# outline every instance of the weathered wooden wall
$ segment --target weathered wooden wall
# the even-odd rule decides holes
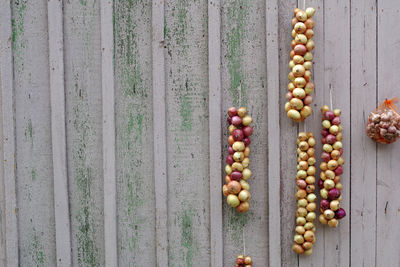
[[[400,266],[400,230],[398,223],[400,216],[400,164],[400,144],[376,145],[364,134],[365,122],[369,114],[383,99],[398,96],[400,45],[400,2],[395,0],[304,0],[217,0],[213,1],[165,0],[79,0],[0,0],[0,196],[0,266],[232,266],[237,254],[245,252],[253,257],[256,266]],[[296,134],[305,129],[313,131],[319,141],[320,121],[319,107],[331,101],[334,107],[341,108],[344,128],[345,170],[343,177],[343,205],[349,214],[336,229],[317,226],[317,242],[311,257],[298,257],[291,251],[296,203],[294,199],[295,186]],[[290,21],[294,7],[315,6],[315,44],[313,75],[316,87],[313,115],[299,126],[287,119],[283,106],[286,91],[291,34]],[[255,131],[251,146],[251,211],[240,216],[227,206],[221,192],[227,132],[226,111],[231,105],[247,107],[255,122]]]

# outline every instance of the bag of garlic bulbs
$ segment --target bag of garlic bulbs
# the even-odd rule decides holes
[[[389,144],[395,142],[400,136],[400,115],[397,110],[398,110],[395,104],[398,100],[397,97],[389,100],[387,99],[373,112],[371,112],[369,116],[368,121],[366,128],[367,135],[372,139],[377,142],[385,144]]]

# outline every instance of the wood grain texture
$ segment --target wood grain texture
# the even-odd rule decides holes
[[[210,194],[210,233],[211,267],[223,266],[223,243],[222,208],[223,198],[221,192],[222,185],[221,178],[222,172],[221,155],[222,151],[221,139],[222,135],[221,130],[221,115],[223,112],[221,109],[222,100],[221,79],[221,2],[219,0],[215,1],[209,1],[208,6],[208,14],[209,22],[208,27],[209,31],[208,34],[209,60],[208,64],[209,82],[209,118],[213,118],[209,120],[209,142]]]
[[[72,247],[72,265],[77,266],[104,266],[104,232],[103,203],[104,199],[103,184],[102,117],[101,53],[100,34],[100,9],[99,2],[90,0],[64,2],[64,17],[65,71],[67,134],[67,150],[71,225]]]
[[[292,29],[291,20],[293,16],[293,10],[297,5],[297,1],[289,0],[285,1],[279,1],[278,11],[279,37],[279,89],[280,94],[279,98],[280,104],[279,108],[280,118],[280,143],[281,155],[280,164],[281,168],[280,177],[280,202],[281,228],[281,259],[283,267],[290,266],[298,266],[298,258],[292,250],[295,222],[295,215],[297,207],[296,201],[294,197],[296,189],[295,181],[297,160],[296,150],[297,148],[296,143],[298,124],[289,119],[284,108],[286,101],[285,95],[287,92],[287,86],[289,82],[287,77],[290,71],[289,64],[292,38],[291,33]]]
[[[376,208],[377,212],[376,251],[376,266],[389,265],[397,266],[400,265],[400,258],[398,241],[400,237],[400,230],[398,223],[400,216],[400,199],[398,194],[400,187],[400,181],[399,177],[400,167],[398,160],[400,156],[400,143],[388,145],[378,145],[377,154],[377,204]],[[397,97],[399,92],[398,87],[400,80],[400,76],[395,74],[398,62],[396,59],[400,56],[399,48],[400,37],[394,33],[400,30],[398,17],[400,10],[400,2],[396,1],[378,1],[377,6],[378,14],[377,37],[378,53],[377,57],[378,105],[388,98]]]
[[[280,94],[279,79],[279,68],[275,67],[279,65],[279,44],[278,40],[279,32],[278,20],[279,12],[279,1],[273,0],[266,0],[266,35],[267,77],[267,86],[268,94],[267,98],[268,112],[268,197],[268,207],[269,211],[268,216],[269,228],[268,232],[269,248],[269,266],[281,267],[281,258],[274,255],[281,255],[281,220],[280,206],[280,181],[281,167],[280,162],[281,158],[280,147],[280,121],[280,112],[281,107],[279,99]]]
[[[116,164],[115,123],[114,68],[113,61],[114,53],[113,18],[113,1],[107,0],[100,0],[101,34],[101,70],[102,92],[103,138],[103,166],[104,188],[104,234],[105,266],[118,266],[117,247],[117,216],[116,193]]]
[[[201,262],[205,266],[210,265],[210,237],[209,233],[210,227],[209,151],[208,107],[209,103],[207,55],[207,12],[208,6],[206,1],[181,0],[165,1],[165,43],[167,51],[165,63],[166,67],[167,136],[168,188],[168,196],[169,266],[194,266]]]
[[[156,232],[155,236],[156,258],[158,267],[164,266],[168,261],[168,199],[167,148],[166,97],[166,87],[165,78],[166,74],[165,59],[165,36],[166,32],[165,21],[165,5],[164,0],[152,1],[152,47],[153,101],[153,138],[154,142],[153,146],[154,160],[155,203]]]
[[[17,212],[18,222],[20,261],[21,266],[33,265],[38,266],[54,265],[56,261],[55,236],[55,220],[53,212],[48,212],[54,210],[52,153],[49,76],[48,37],[47,2],[12,1],[13,35],[14,82],[15,90],[16,149],[16,178],[18,211]]]
[[[2,249],[2,264],[10,266],[19,266],[19,252],[17,210],[16,183],[16,163],[15,156],[16,152],[15,135],[15,104],[13,76],[13,56],[12,11],[10,1],[2,1],[0,12],[0,69],[1,117],[1,153],[2,171],[0,175],[0,181],[2,184],[2,204],[3,202],[1,217],[2,215],[2,239],[1,243],[6,247]]]
[[[350,1],[338,1],[337,3],[329,2],[324,2],[324,38],[325,42],[324,53],[324,76],[325,104],[329,105],[330,89],[332,92],[332,99],[333,109],[337,108],[342,109],[341,118],[343,129],[343,140],[342,140],[344,152],[343,156],[345,161],[344,170],[340,181],[343,185],[341,207],[350,212],[350,170],[349,166],[350,160],[350,134],[351,130],[350,125]],[[324,249],[325,247],[325,266],[349,266],[350,254],[342,252],[349,251],[350,243],[350,223],[349,216],[340,221],[338,228],[323,227],[325,232]]]
[[[267,101],[266,38],[265,34],[266,24],[266,1],[223,1],[222,18],[222,80],[223,98],[222,105],[223,109],[222,119],[223,146],[222,148],[224,159],[227,155],[227,149],[228,125],[226,121],[228,107],[234,106],[245,106],[253,120],[254,132],[251,138],[250,169],[253,173],[249,181],[252,198],[250,202],[250,210],[244,214],[240,214],[226,204],[226,199],[223,204],[224,246],[224,265],[233,265],[238,254],[250,254],[257,265],[265,266],[269,263],[268,254],[268,176],[267,155],[268,141],[266,133],[268,129],[267,110]]]
[[[66,155],[65,102],[64,69],[64,58],[63,51],[64,47],[63,38],[63,17],[62,2],[55,0],[50,0],[48,3],[48,15],[49,61],[50,98],[51,106],[51,122],[52,144],[52,152],[54,184],[54,208],[56,239],[56,259],[58,267],[66,266],[71,266],[71,240],[70,221],[68,191],[67,161]]]
[[[115,34],[115,85],[116,93],[115,97],[116,109],[116,152],[118,220],[118,254],[119,264],[125,266],[134,266],[138,265],[151,266],[156,266],[155,237],[155,216],[148,216],[154,214],[155,200],[155,191],[153,154],[152,73],[152,55],[151,14],[152,6],[150,1],[115,1],[115,8],[114,12],[115,20],[114,28]],[[136,259],[133,263],[132,259]]]
[[[377,64],[376,57],[377,45],[376,20],[370,18],[377,16],[376,1],[351,1],[351,157],[350,161],[351,165],[346,164],[346,170],[351,170],[351,210],[347,208],[351,215],[350,219],[351,225],[351,265],[370,266],[374,266],[376,262],[376,211],[376,180],[376,144],[365,134],[367,121],[370,112],[374,110],[376,103],[377,81],[376,68]]]

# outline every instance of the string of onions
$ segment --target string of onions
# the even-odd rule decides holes
[[[238,255],[236,261],[236,265],[234,266],[239,267],[251,267],[252,265],[252,258],[250,256]]]
[[[343,186],[340,182],[341,177],[340,176],[343,172],[343,168],[344,160],[342,156],[343,152],[342,143],[341,141],[343,137],[342,132],[342,127],[340,117],[341,113],[341,109],[330,110],[328,106],[324,105],[321,109],[322,115],[322,129],[321,133],[322,137],[323,151],[321,156],[322,160],[320,167],[321,171],[318,183],[320,190],[321,199],[320,204],[320,211],[319,222],[323,224],[327,224],[331,227],[337,227],[339,220],[346,216],[346,211],[339,205],[342,199],[341,192]]]
[[[251,196],[249,190],[250,187],[247,181],[251,176],[252,172],[249,168],[250,162],[249,156],[250,152],[249,146],[251,141],[250,138],[253,132],[253,128],[249,125],[252,123],[252,118],[247,115],[247,110],[244,106],[238,109],[231,107],[228,111],[228,123],[230,124],[228,129],[230,134],[228,138],[229,147],[225,170],[226,174],[225,179],[226,184],[223,187],[223,193],[227,198],[228,205],[236,209],[240,214],[248,211],[250,207],[249,201]]]
[[[314,24],[312,17],[315,12],[315,8],[309,7],[304,11],[298,8],[293,11],[295,16],[292,20],[293,29],[292,34],[293,39],[291,43],[292,49],[290,53],[291,60],[289,64],[291,71],[288,76],[290,82],[288,85],[288,92],[286,95],[287,102],[285,104],[285,111],[287,112],[287,116],[296,122],[304,121],[312,112],[311,104],[313,100],[312,94],[314,90],[314,85],[311,81],[312,74],[311,73],[312,62],[313,56],[311,52],[314,48],[315,44],[312,38],[314,34],[313,30]]]
[[[297,201],[296,224],[293,249],[297,254],[311,255],[313,245],[315,242],[315,230],[316,230],[314,222],[316,218],[316,214],[315,212],[317,208],[316,204],[315,185],[315,180],[316,167],[314,166],[316,162],[315,155],[315,151],[314,147],[316,143],[316,140],[311,132],[301,132],[298,134],[297,143],[298,147],[297,152],[298,157],[297,162],[297,169],[296,182],[297,190],[295,197]]]

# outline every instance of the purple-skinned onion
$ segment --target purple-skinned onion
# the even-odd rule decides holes
[[[343,208],[339,208],[335,213],[335,217],[338,219],[341,219],[345,217],[346,215],[346,213],[344,209]]]
[[[239,126],[242,122],[242,118],[241,118],[238,116],[233,116],[232,119],[232,124],[236,126]]]
[[[335,200],[339,198],[341,194],[340,190],[336,188],[332,188],[334,189],[329,190],[328,194],[328,198],[331,200]]]

